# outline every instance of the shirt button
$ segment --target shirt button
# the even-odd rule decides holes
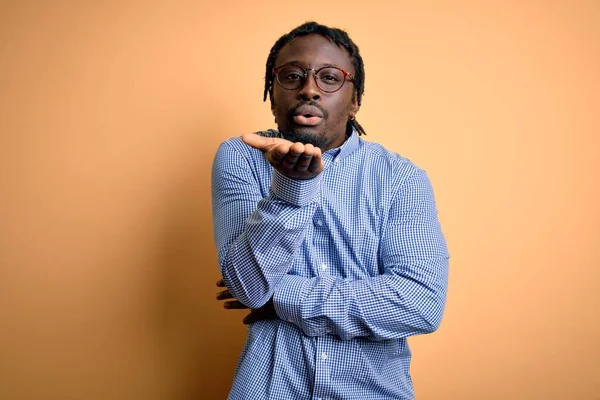
[[[327,267],[327,265],[323,263],[321,266],[321,270],[324,271],[326,271]]]
[[[321,355],[321,359],[324,360],[328,359],[327,358],[327,355],[324,351]]]
[[[322,226],[323,224],[322,220],[317,220],[316,223],[318,226]]]

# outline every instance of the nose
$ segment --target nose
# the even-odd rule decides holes
[[[316,83],[316,78],[314,70],[308,70],[305,81],[304,80],[303,85],[298,92],[298,95],[300,99],[307,101],[317,100],[320,99],[320,91]]]

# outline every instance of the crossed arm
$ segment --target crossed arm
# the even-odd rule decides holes
[[[396,210],[392,210],[380,244],[384,273],[378,276],[352,281],[331,277],[307,278],[288,274],[297,246],[303,241],[303,233],[312,216],[311,204],[291,204],[280,199],[289,195],[284,193],[260,200],[258,205],[243,207],[240,202],[230,201],[232,208],[217,210],[215,226],[221,223],[219,212],[235,224],[235,211],[247,214],[237,216],[242,221],[233,237],[218,239],[221,269],[224,279],[216,284],[226,289],[217,294],[217,298],[224,301],[225,308],[254,308],[245,318],[243,323],[252,323],[262,319],[280,318],[296,324],[305,334],[315,336],[332,334],[344,339],[356,337],[369,337],[375,340],[403,337],[435,330],[439,324],[444,306],[447,281],[447,250],[439,225],[429,181],[424,173],[418,173],[406,181]],[[319,149],[301,147],[286,141],[246,135],[243,139],[245,143],[262,151],[268,160],[287,185],[311,186],[310,180],[318,181],[322,166]],[[265,246],[265,241],[256,240],[260,232],[283,232]],[[250,183],[237,180],[238,192],[243,193]],[[270,251],[276,253],[278,262],[274,263],[263,256]],[[414,248],[407,248],[406,243],[414,243]],[[213,190],[222,191],[217,184]],[[306,183],[297,181],[308,179]]]

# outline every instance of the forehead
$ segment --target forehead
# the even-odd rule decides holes
[[[354,73],[352,61],[349,54],[345,48],[339,46],[323,36],[315,34],[305,36],[297,37],[283,47],[280,51],[275,62],[276,66],[291,62],[297,62],[306,67],[311,68],[318,68],[324,65],[333,65],[341,68],[349,72]]]

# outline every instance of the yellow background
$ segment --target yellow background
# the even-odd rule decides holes
[[[224,399],[245,337],[241,311],[224,311],[214,299],[219,274],[212,237],[209,176],[212,159],[219,142],[241,133],[274,127],[268,103],[262,103],[264,65],[270,47],[280,35],[309,19],[346,29],[360,46],[366,67],[366,92],[358,119],[372,139],[407,157],[428,171],[435,188],[441,220],[451,253],[450,287],[445,318],[438,333],[410,339],[414,355],[412,372],[418,399],[592,399],[600,397],[599,245],[600,17],[599,1],[333,1],[245,1],[0,2],[0,399],[137,400]]]

